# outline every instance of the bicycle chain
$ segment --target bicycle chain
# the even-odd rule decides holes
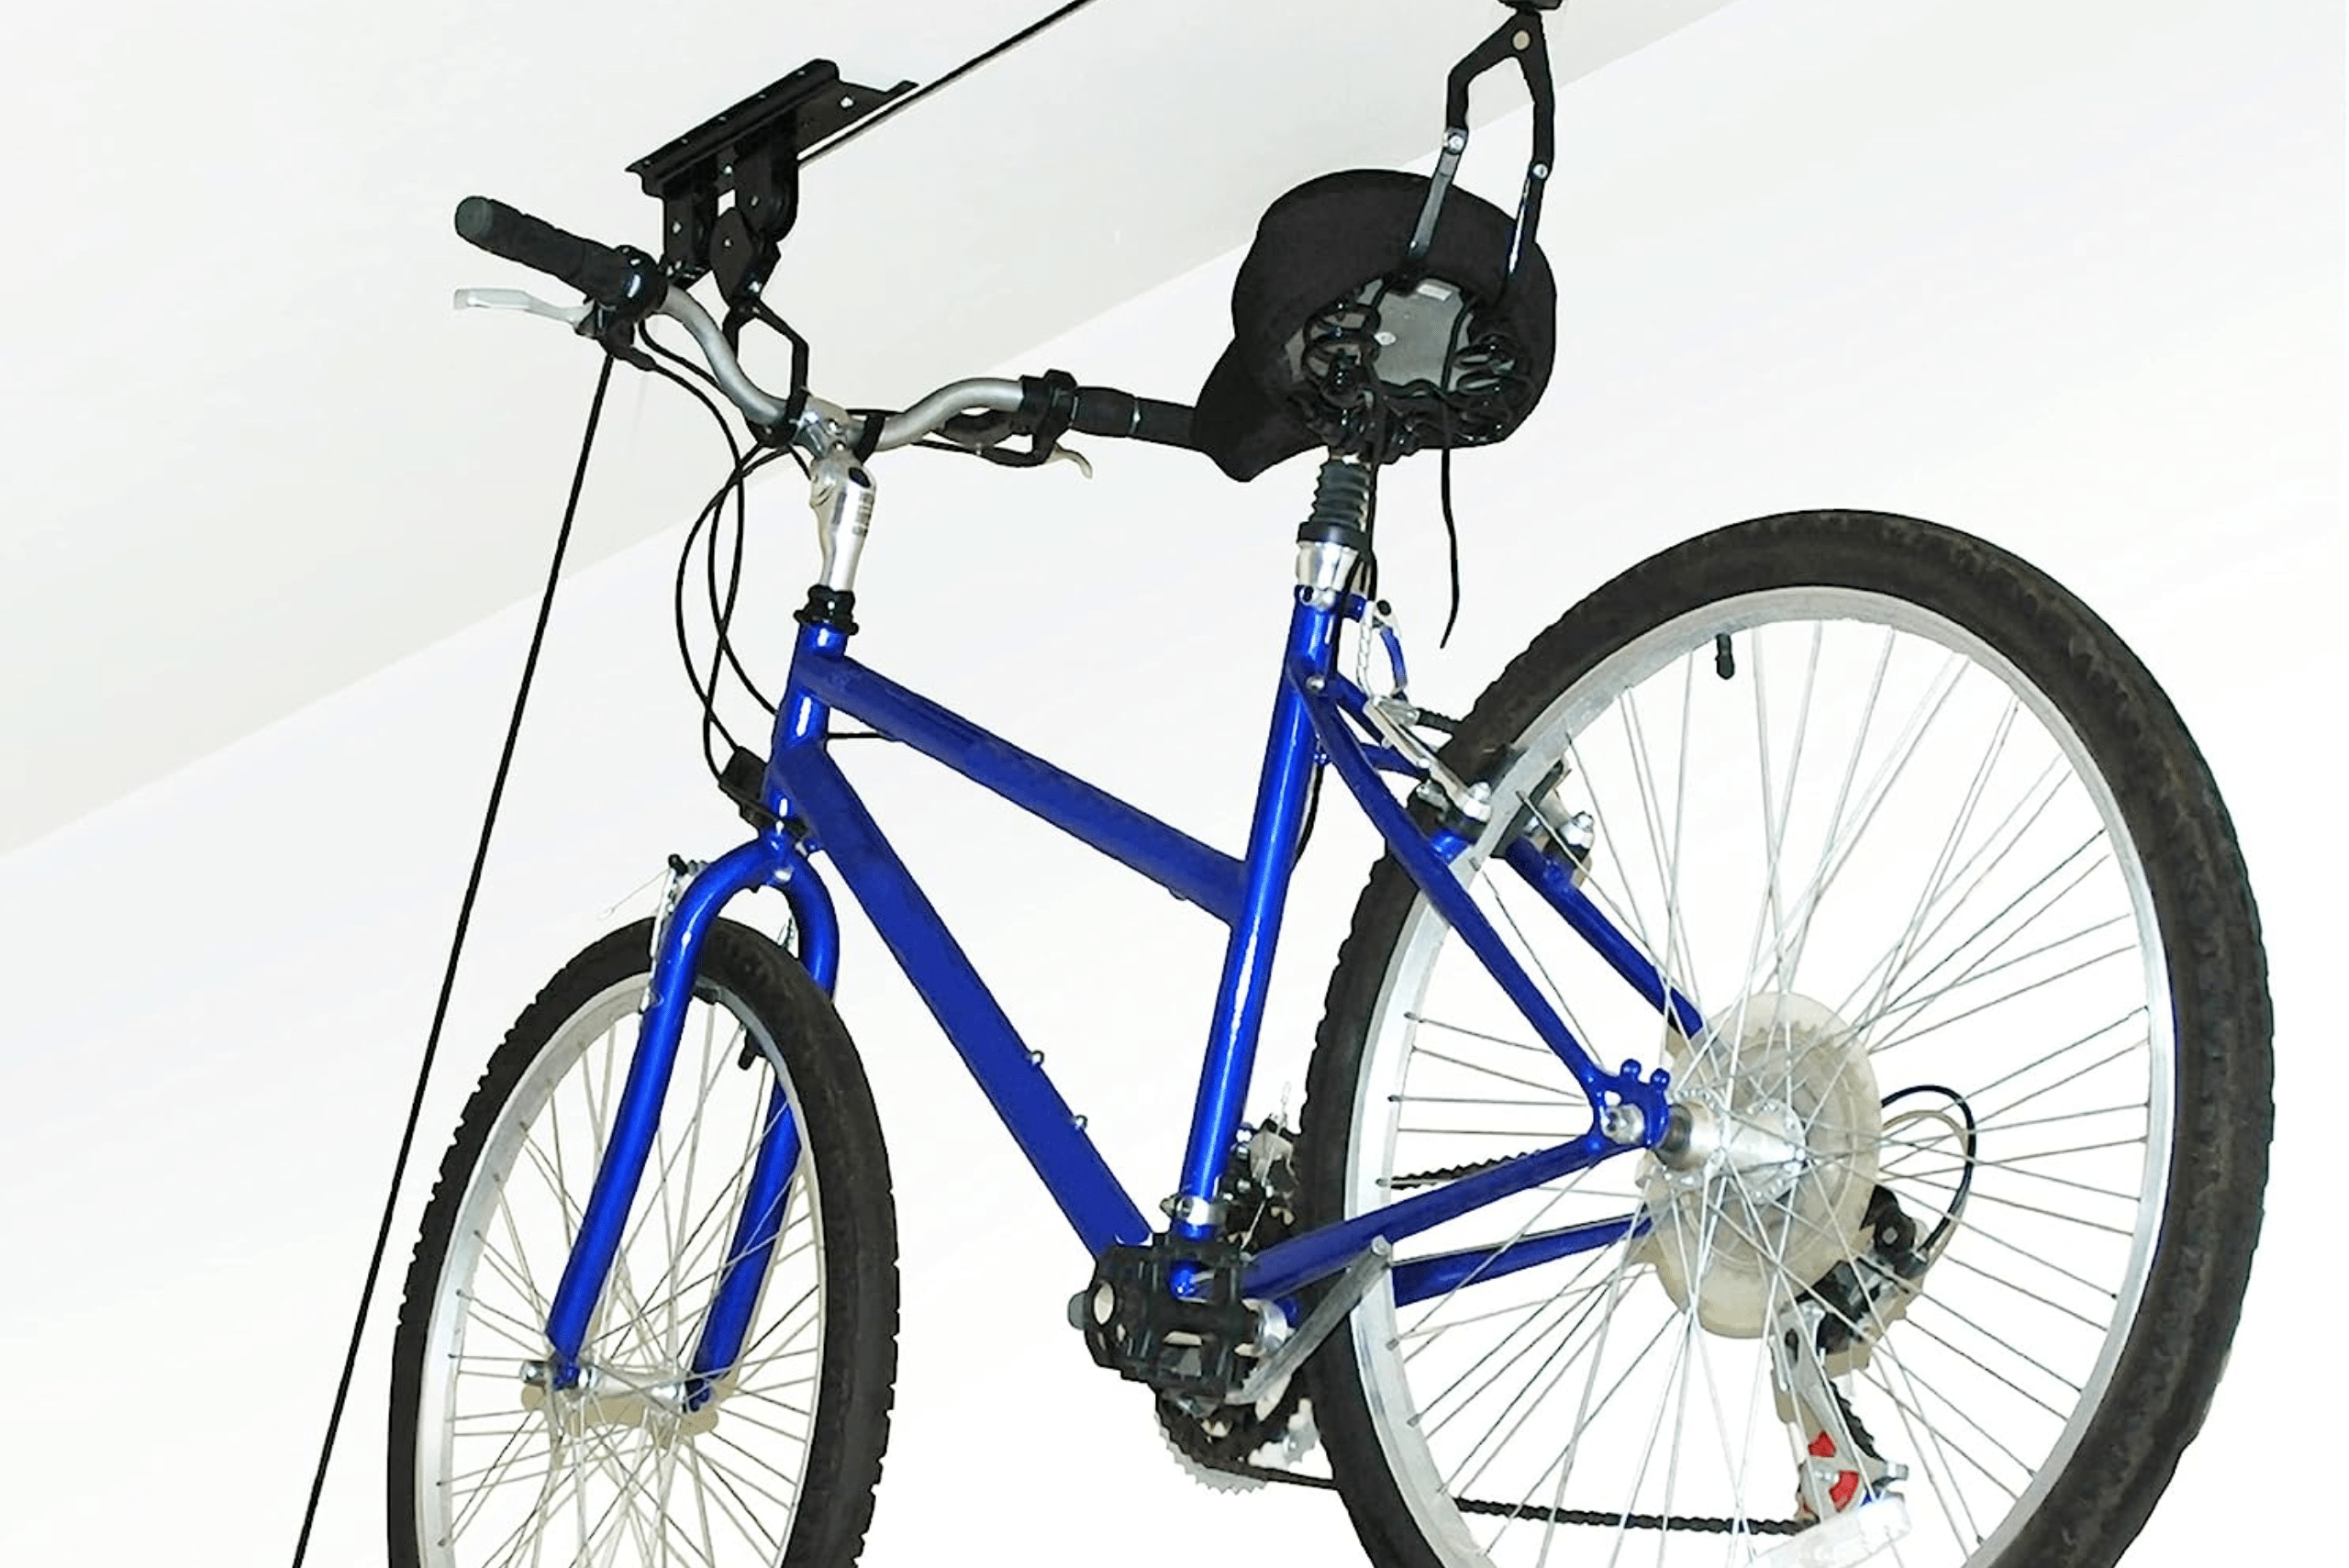
[[[1301,1390],[1294,1378],[1268,1420],[1257,1421],[1243,1414],[1220,1433],[1211,1433],[1163,1398],[1157,1412],[1162,1431],[1183,1456],[1200,1467],[1247,1481],[1336,1490],[1334,1479],[1249,1462],[1234,1451],[1252,1452],[1294,1412]],[[1790,1536],[1809,1528],[1811,1522],[1798,1518],[1763,1520],[1698,1516],[1665,1516],[1609,1510],[1556,1508],[1455,1496],[1451,1502],[1463,1513],[1492,1517],[1513,1517],[1558,1524],[1652,1529],[1677,1529],[1697,1533]],[[1440,1184],[1508,1163],[1524,1156],[1513,1154],[1390,1179],[1389,1190]],[[1281,1212],[1268,1229],[1267,1240],[1287,1233],[1289,1216]]]
[[[1473,1162],[1388,1178],[1386,1184],[1391,1192],[1440,1184],[1500,1167],[1525,1157],[1522,1152],[1491,1158]]]
[[[1698,1516],[1669,1516],[1607,1510],[1554,1508],[1480,1499],[1456,1497],[1450,1500],[1463,1513],[1497,1517],[1513,1517],[1559,1524],[1653,1529],[1681,1529],[1695,1533],[1743,1533],[1759,1536],[1789,1536],[1809,1528],[1811,1522],[1795,1518],[1761,1520]],[[1190,1457],[1204,1467],[1255,1481],[1334,1490],[1337,1484],[1330,1478],[1214,1458],[1186,1448]]]
[[[1791,1536],[1808,1528],[1813,1522],[1797,1518],[1760,1520],[1701,1516],[1670,1516],[1608,1510],[1556,1508],[1454,1496],[1453,1506],[1463,1513],[1494,1517],[1514,1517],[1558,1524],[1652,1529],[1677,1529],[1694,1533]],[[1333,1479],[1232,1460],[1204,1446],[1184,1441],[1183,1451],[1200,1466],[1255,1482],[1297,1485],[1326,1490],[1337,1489]],[[1386,1184],[1391,1191],[1438,1184],[1510,1163],[1523,1155],[1506,1156],[1394,1178]]]

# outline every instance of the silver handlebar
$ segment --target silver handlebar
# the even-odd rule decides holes
[[[702,350],[719,389],[755,424],[772,428],[785,421],[785,405],[762,390],[749,378],[718,325],[699,303],[683,289],[672,286],[657,311],[682,325]],[[1003,378],[973,378],[955,382],[934,391],[901,413],[888,417],[872,450],[907,446],[935,432],[955,416],[970,411],[1015,412],[1025,395],[1019,381]],[[793,439],[813,456],[820,456],[836,444],[858,445],[864,419],[811,394],[807,399]]]

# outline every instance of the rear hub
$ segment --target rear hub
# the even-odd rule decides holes
[[[1664,1289],[1684,1311],[1693,1303],[1706,1329],[1729,1337],[1758,1338],[1790,1297],[1854,1254],[1875,1181],[1883,1113],[1867,1053],[1848,1025],[1828,1006],[1794,993],[1764,993],[1719,1016],[1724,1022],[1674,1052],[1672,1125],[1640,1174],[1649,1229],[1635,1245],[1634,1255],[1653,1264]]]

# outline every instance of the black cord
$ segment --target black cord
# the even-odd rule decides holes
[[[1041,18],[957,66],[945,74],[849,127],[805,154],[800,161],[803,167],[863,134],[907,107],[1030,39],[1091,4],[1093,0],[1071,0]]]
[[[1458,531],[1452,501],[1452,466],[1453,430],[1453,409],[1448,395],[1438,399],[1443,435],[1439,465],[1440,506],[1446,531],[1450,589],[1449,613],[1438,649],[1446,648],[1461,611],[1461,591]],[[1463,332],[1471,314],[1464,305],[1454,317],[1444,358],[1442,374],[1444,390],[1449,391]]]
[[[659,364],[649,368],[693,395],[712,417],[729,448],[731,462],[726,480],[699,511],[684,541],[673,586],[673,626],[689,684],[702,706],[701,738],[706,767],[722,783],[724,768],[712,744],[713,735],[723,740],[729,755],[740,747],[731,730],[717,714],[719,678],[728,668],[762,710],[772,717],[775,706],[747,672],[730,643],[730,623],[738,600],[747,528],[746,485],[749,476],[787,452],[805,473],[807,463],[794,447],[744,450],[717,403],[691,382]],[[715,642],[707,682],[699,677],[685,624],[685,582],[695,549],[706,527],[711,531],[705,551],[705,592],[714,628]],[[721,592],[718,580],[717,539],[729,496],[735,506],[735,530],[726,585]],[[692,361],[664,347],[646,330],[642,339],[654,352],[707,382],[712,379]]]
[[[692,395],[712,417],[728,445],[732,462],[728,485],[720,491],[721,498],[729,488],[736,498],[736,531],[727,587],[722,597],[717,583],[715,529],[707,557],[707,604],[718,632],[719,656],[763,709],[772,715],[774,706],[759,688],[732,650],[728,634],[740,584],[746,520],[741,483],[773,459],[774,453],[747,456],[719,407],[700,388],[657,364],[651,369]],[[651,339],[648,332],[645,339],[655,352],[693,371],[698,368]],[[681,570],[675,608],[681,649],[684,643]],[[685,554],[689,557],[693,543],[707,518],[707,507],[687,537]],[[786,449],[804,471],[806,460],[794,449]],[[715,693],[716,672],[714,667],[710,692]],[[705,723],[705,748],[707,751],[707,727]]]
[[[294,1568],[300,1568],[305,1560],[339,1427],[347,1404],[369,1306],[378,1283],[394,1218],[400,1184],[415,1141],[430,1073],[448,1011],[460,957],[481,883],[495,823],[511,766],[529,694],[543,643],[614,362],[607,352],[600,369],[575,469],[511,715],[494,778],[477,846],[455,923],[449,957],[429,1032],[378,1233],[359,1300],[359,1305],[293,1558]]]
[[[1317,764],[1308,775],[1308,798],[1297,846],[1292,858],[1292,867],[1299,863],[1309,841],[1318,815],[1318,808],[1323,769]]]
[[[648,321],[640,324],[639,328],[640,339],[654,354],[670,361],[713,389],[719,389],[716,377],[701,363],[663,345],[652,334]],[[728,433],[729,441],[731,445],[731,431],[712,402],[706,397],[702,400]],[[652,367],[657,373],[670,374],[656,367]],[[669,379],[678,379],[673,373]]]
[[[1920,1094],[1940,1095],[1954,1105],[1965,1120],[1964,1151],[1965,1164],[1962,1175],[1939,1223],[1917,1250],[1930,1254],[1955,1223],[1966,1202],[1976,1165],[1978,1128],[1969,1103],[1954,1089],[1935,1084],[1918,1084],[1884,1097],[1881,1104],[1887,1107],[1898,1101]]]
[[[687,579],[695,546],[703,529],[721,516],[726,500],[733,495],[740,508],[742,487],[749,476],[784,454],[774,449],[740,457],[725,481],[698,513],[681,550],[673,589],[673,615],[677,644],[690,686],[703,708],[703,747],[706,763],[715,777],[722,777],[722,765],[710,745],[712,731],[724,740],[729,752],[739,745],[729,728],[717,716],[718,679],[723,666],[729,662],[745,686],[770,715],[774,707],[750,681],[732,653],[729,636],[734,595],[731,586],[722,605],[713,605],[718,644],[712,656],[710,678],[706,684],[699,675],[686,631],[685,609]]]

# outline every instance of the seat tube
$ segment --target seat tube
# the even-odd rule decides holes
[[[1317,743],[1296,672],[1310,679],[1328,673],[1341,616],[1337,606],[1366,541],[1361,524],[1368,487],[1365,470],[1334,460],[1325,465],[1313,515],[1299,531],[1297,588],[1248,846],[1243,899],[1229,940],[1179,1187],[1171,1206],[1174,1232],[1188,1240],[1208,1240],[1218,1229],[1217,1191],[1244,1107],[1310,783],[1318,764]]]

